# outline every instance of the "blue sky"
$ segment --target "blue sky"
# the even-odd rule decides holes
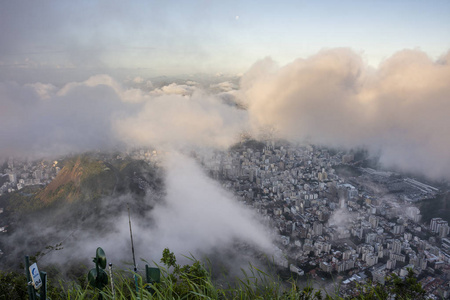
[[[198,73],[243,73],[256,61],[270,55],[277,63],[284,64],[298,58],[306,58],[325,48],[348,47],[360,54],[370,65],[375,66],[396,52],[405,49],[420,49],[436,59],[450,50],[450,1],[219,1],[198,0],[194,1],[1,1],[0,6],[0,41],[0,72],[26,68],[70,70],[79,69],[99,70],[110,69],[145,69],[153,76]]]

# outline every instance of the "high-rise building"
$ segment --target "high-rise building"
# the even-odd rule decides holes
[[[393,229],[393,233],[396,235],[403,234],[404,232],[404,225],[395,225]]]
[[[331,273],[332,271],[332,265],[330,263],[323,261],[320,264],[320,268],[325,272]]]
[[[400,254],[401,250],[401,241],[396,239],[396,240],[393,241],[392,246],[392,253],[396,254]]]
[[[375,242],[377,235],[376,233],[368,233],[366,236],[365,242],[368,244],[371,244]]]
[[[351,259],[350,260],[346,260],[345,263],[345,270],[347,270],[351,269],[355,267],[355,261]]]
[[[396,265],[396,260],[394,259],[389,259],[386,264],[386,268],[391,270],[395,269]]]
[[[373,215],[372,215],[370,216],[369,217],[369,221],[370,223],[372,228],[377,228],[378,226],[378,217]]]
[[[450,239],[446,238],[442,238],[442,249],[446,252],[450,254]]]
[[[313,225],[313,229],[314,235],[322,235],[323,228],[323,224],[319,222],[315,221]]]
[[[372,253],[368,254],[365,258],[365,260],[368,266],[372,266],[378,263],[378,256],[373,254],[374,253]]]
[[[443,220],[442,218],[432,218],[430,222],[430,230],[435,233],[438,233],[440,238],[446,237],[449,233],[449,229],[448,222]]]
[[[443,220],[441,219],[443,218],[432,218],[430,222],[430,230],[433,232],[438,232],[438,222]]]
[[[12,183],[16,183],[17,181],[17,177],[15,173],[10,173],[8,174],[9,178],[9,181]]]
[[[386,284],[385,283],[385,281],[386,273],[384,269],[380,270],[377,270],[372,273],[373,280],[374,282],[378,282],[382,285]]]
[[[417,267],[423,270],[425,270],[427,267],[427,259],[424,254],[419,254],[417,262]]]
[[[343,252],[342,256],[343,260],[347,260],[350,259],[351,255],[351,251],[349,250],[347,250]]]
[[[439,229],[438,233],[440,238],[446,238],[449,233],[449,229],[450,229],[448,225],[446,225],[449,223],[445,222],[446,224],[441,225],[439,228]]]

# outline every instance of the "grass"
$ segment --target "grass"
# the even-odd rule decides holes
[[[334,297],[322,298],[322,291],[316,291],[311,286],[301,289],[292,281],[289,288],[284,287],[281,281],[256,268],[252,267],[249,271],[242,270],[243,274],[242,278],[238,278],[235,286],[222,287],[214,283],[209,274],[205,269],[199,275],[191,267],[187,272],[183,271],[177,272],[169,272],[167,268],[160,266],[161,272],[161,279],[160,283],[149,285],[140,275],[133,272],[125,271],[118,271],[113,274],[114,282],[114,294],[112,291],[110,284],[101,291],[88,286],[83,288],[78,285],[73,285],[61,291],[60,298],[69,299],[154,299],[192,300],[197,299],[234,299],[238,300],[253,299],[302,299],[306,300],[321,299],[340,299]],[[137,289],[136,286],[133,276],[137,276]]]
[[[248,270],[242,269],[242,276],[236,279],[234,283],[219,284],[212,279],[211,272],[200,262],[192,257],[191,264],[182,266],[177,264],[173,253],[167,249],[163,251],[162,265],[155,265],[161,270],[161,277],[159,283],[149,284],[139,274],[126,270],[116,270],[113,274],[114,290],[111,286],[111,280],[102,290],[96,289],[86,284],[86,280],[82,280],[65,282],[61,281],[56,285],[51,282],[47,288],[48,299],[119,299],[192,300],[196,299],[233,300],[273,299],[278,300],[332,300],[357,299],[366,300],[379,299],[383,300],[392,299],[425,299],[425,291],[420,286],[411,269],[407,277],[403,278],[393,275],[387,278],[385,286],[369,282],[356,287],[353,295],[342,297],[339,292],[339,285],[331,295],[321,289],[314,289],[311,282],[304,288],[299,287],[293,277],[286,282],[251,265]],[[26,280],[24,274],[14,274],[0,271],[0,299],[26,299]]]

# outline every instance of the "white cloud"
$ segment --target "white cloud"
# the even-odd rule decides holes
[[[449,122],[447,117],[450,113],[450,66],[448,62],[448,55],[438,62],[434,62],[422,52],[413,50],[399,52],[380,65],[379,69],[374,70],[364,64],[359,55],[347,49],[334,49],[325,51],[306,59],[299,59],[282,67],[278,67],[268,59],[258,62],[241,78],[242,96],[248,107],[249,117],[254,127],[273,126],[281,136],[296,140],[307,139],[311,142],[344,147],[366,146],[375,151],[381,150],[383,163],[389,166],[396,166],[408,171],[423,172],[430,177],[439,178],[443,176],[450,177],[450,171],[445,166],[450,165],[450,157],[447,151],[450,147]]]
[[[45,84],[41,83],[37,82],[39,83],[30,84],[26,85],[31,87],[34,89],[41,99],[48,99],[54,96],[54,94],[57,88],[54,85],[50,84]]]
[[[224,81],[226,82],[222,82],[215,84],[211,84],[210,87],[211,89],[220,91],[225,92],[227,92],[238,89],[237,88],[237,85],[229,81]]]
[[[224,104],[216,98],[200,93],[196,93],[190,97],[177,95],[168,95],[160,96],[144,104],[138,113],[114,121],[115,129],[122,140],[139,145],[169,145],[173,146],[196,145],[223,147],[229,146],[235,141],[239,133],[246,124],[246,113]]]
[[[193,94],[196,90],[199,90],[194,86],[185,84],[183,85],[178,84],[174,83],[172,83],[156,89],[151,92],[152,95],[184,95],[182,96],[188,95],[188,96]]]
[[[133,81],[135,83],[139,84],[144,82],[144,79],[142,77],[138,76],[134,78]]]
[[[192,160],[178,154],[173,154],[170,158],[167,168],[166,184],[167,190],[166,204],[155,207],[151,214],[157,225],[155,229],[151,234],[160,246],[161,250],[165,246],[179,253],[192,253],[201,251],[206,252],[214,248],[222,248],[232,246],[232,243],[238,240],[254,245],[266,250],[270,248],[271,243],[269,231],[257,219],[255,212],[237,202],[229,192],[224,190],[213,180],[205,176],[201,168]]]

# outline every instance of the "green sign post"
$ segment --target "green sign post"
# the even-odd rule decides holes
[[[147,288],[153,295],[155,291],[153,288],[153,285],[160,282],[160,269],[158,268],[152,267],[148,267],[150,266],[146,265],[146,281],[148,284]]]
[[[97,289],[102,290],[108,283],[108,278],[107,274],[104,270],[106,267],[107,263],[106,256],[104,250],[100,247],[98,247],[96,251],[96,256],[93,260],[94,264],[95,262],[96,267],[91,269],[88,273],[88,281],[90,285]],[[100,295],[99,299],[102,299],[102,295]]]
[[[47,300],[47,272],[39,272],[36,263],[30,266],[29,256],[25,256],[25,271],[27,279],[28,287],[27,285],[28,290],[29,300]],[[39,289],[39,293],[35,292]]]

